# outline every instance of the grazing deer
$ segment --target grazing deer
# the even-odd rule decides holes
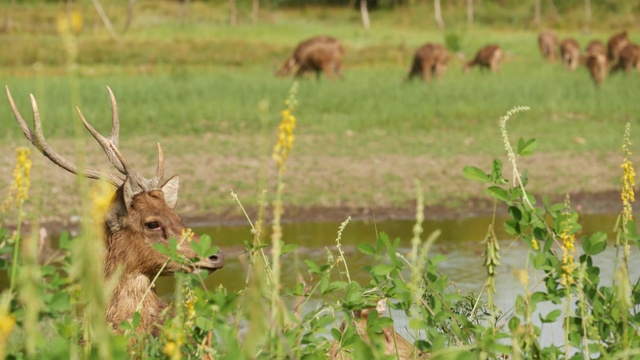
[[[489,69],[493,72],[497,72],[501,64],[503,56],[503,50],[499,46],[495,45],[487,45],[479,50],[476,55],[472,60],[465,64],[464,68],[464,72],[467,73],[469,72],[471,67],[476,65],[483,69]]]
[[[619,70],[623,70],[627,73],[631,73],[634,68],[640,71],[640,46],[630,43],[625,46],[619,54],[618,62],[611,68],[611,73]]]
[[[605,81],[607,70],[608,65],[608,61],[605,53],[595,52],[586,54],[585,64],[589,71],[592,78],[596,85],[601,85]]]
[[[593,40],[589,42],[585,48],[585,53],[587,56],[591,54],[602,54],[606,56],[607,54],[607,50],[604,44],[599,40]]]
[[[408,75],[408,80],[411,80],[415,77],[421,77],[426,81],[431,81],[432,76],[438,77],[443,76],[446,71],[449,58],[449,55],[445,47],[439,44],[427,43],[416,50],[413,61],[412,66]]]
[[[608,41],[607,46],[608,51],[607,53],[608,59],[612,65],[616,65],[618,61],[620,53],[629,42],[627,30],[621,32],[610,37]]]
[[[100,145],[111,163],[124,177],[89,169],[81,169],[54,151],[49,145],[43,135],[39,112],[35,98],[31,95],[34,126],[32,131],[19,112],[7,86],[7,95],[14,115],[24,135],[44,156],[68,172],[92,179],[104,179],[118,188],[104,219],[105,259],[104,267],[105,279],[110,279],[123,269],[107,305],[106,318],[116,332],[122,321],[131,319],[135,311],[140,311],[141,319],[138,331],[158,335],[161,316],[167,305],[157,295],[151,279],[160,272],[165,275],[177,272],[214,271],[224,266],[224,255],[220,252],[208,258],[198,259],[190,265],[178,264],[154,249],[153,244],[168,244],[170,237],[179,240],[178,253],[188,259],[196,259],[197,255],[188,242],[200,240],[197,234],[184,240],[187,229],[174,209],[178,198],[179,178],[175,175],[163,183],[164,169],[163,153],[158,143],[158,157],[155,177],[147,179],[131,167],[119,148],[119,118],[116,101],[112,91],[107,87],[111,103],[112,117],[112,129],[109,137],[105,137],[96,131],[85,119],[82,113],[77,109],[83,124]]]
[[[344,49],[341,42],[336,38],[328,36],[318,36],[306,40],[302,42],[295,48],[293,52],[287,59],[283,65],[275,74],[282,77],[287,76],[297,67],[299,67],[295,73],[295,77],[300,77],[307,72],[315,72],[318,79],[322,71],[330,80],[335,75],[342,79],[341,69],[341,58],[344,53]]]
[[[538,37],[538,45],[543,58],[549,61],[555,61],[557,55],[558,41],[555,33],[548,29],[541,32]]]
[[[580,47],[578,43],[575,39],[571,38],[567,38],[560,43],[560,51],[562,60],[564,65],[568,70],[572,71],[576,70],[580,62]]]

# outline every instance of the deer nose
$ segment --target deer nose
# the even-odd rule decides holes
[[[215,268],[218,269],[222,268],[224,265],[224,261],[225,257],[223,252],[222,251],[218,251],[217,253],[213,255],[208,258],[212,263]]]

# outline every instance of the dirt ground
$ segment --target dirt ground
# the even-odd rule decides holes
[[[494,156],[481,154],[440,157],[425,155],[401,155],[370,151],[358,153],[335,151],[319,152],[315,144],[341,141],[308,135],[298,137],[295,151],[289,159],[285,175],[284,222],[309,222],[342,221],[349,216],[355,220],[415,219],[416,179],[420,181],[426,204],[424,214],[427,219],[459,218],[486,215],[492,211],[492,202],[483,185],[466,179],[462,175],[462,168],[470,164],[488,170]],[[272,198],[275,187],[276,171],[269,157],[256,155],[264,152],[257,138],[239,138],[226,135],[205,134],[201,146],[188,146],[192,139],[180,138],[163,139],[167,175],[181,174],[180,198],[177,209],[187,224],[246,224],[247,220],[240,207],[230,194],[233,189],[252,220],[256,221],[262,189],[267,189],[267,203]],[[571,194],[571,205],[583,213],[614,213],[620,210],[619,190],[621,153],[606,154],[586,152],[582,153],[543,153],[519,160],[518,167],[529,171],[529,190],[538,196],[545,194],[561,202],[566,193]],[[83,208],[76,178],[53,165],[39,154],[34,154],[32,197],[27,205],[28,217],[37,218],[49,226],[67,227],[77,223]],[[129,158],[145,174],[152,175],[155,167],[155,145],[143,139],[120,143]],[[70,141],[56,140],[50,143],[63,154],[80,163],[109,164],[94,143],[70,145]],[[28,145],[24,137],[0,144],[0,186],[3,196],[10,183],[15,160],[15,147]],[[87,158],[75,158],[78,147],[86,151],[79,152]],[[510,178],[511,168],[505,165],[504,176]],[[268,220],[272,210],[266,209],[264,218]],[[10,223],[12,218],[10,213],[5,220]],[[205,144],[217,144],[211,148]]]

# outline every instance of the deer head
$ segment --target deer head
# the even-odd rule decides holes
[[[105,263],[105,275],[108,279],[119,266],[123,268],[122,274],[110,299],[107,311],[107,317],[114,327],[132,316],[135,311],[141,311],[142,318],[141,325],[142,330],[155,330],[152,326],[165,305],[154,292],[148,298],[143,295],[156,273],[190,272],[202,269],[212,271],[222,268],[224,264],[224,255],[220,252],[208,258],[198,259],[189,242],[199,241],[199,237],[190,233],[174,209],[178,198],[179,178],[175,175],[163,183],[164,169],[164,162],[162,149],[158,143],[158,157],[155,177],[148,179],[143,177],[131,167],[119,149],[119,118],[116,100],[111,89],[107,87],[111,103],[112,117],[112,129],[109,137],[102,136],[85,119],[81,111],[77,109],[83,124],[100,145],[113,167],[119,171],[121,176],[88,169],[80,169],[74,164],[56,153],[49,145],[43,135],[39,112],[35,98],[31,94],[31,102],[34,125],[32,131],[19,112],[7,86],[7,95],[14,115],[24,135],[41,153],[55,164],[72,173],[92,179],[103,179],[114,185],[117,189],[104,221],[106,246]],[[195,260],[189,265],[184,265],[171,261],[153,248],[153,244],[162,243],[167,245],[171,237],[179,240],[178,252],[183,257]],[[136,307],[140,302],[144,304],[142,310]]]

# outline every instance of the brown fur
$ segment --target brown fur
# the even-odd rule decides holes
[[[403,337],[395,331],[392,326],[383,329],[382,334],[384,342],[384,352],[386,355],[393,356],[397,359],[401,360],[420,359],[429,359],[430,355],[419,350]],[[372,309],[365,309],[355,313],[355,324],[357,333],[364,342],[371,342],[367,333],[367,317]],[[350,353],[346,350],[341,348],[338,342],[334,340],[329,352],[329,360],[357,359],[356,355]],[[344,322],[341,326],[343,330],[345,326]]]
[[[619,70],[623,70],[627,73],[631,73],[634,68],[640,72],[640,46],[631,43],[626,45],[619,54],[618,62],[612,67],[611,71],[614,72]]]
[[[580,62],[580,47],[578,43],[575,39],[571,38],[567,38],[561,42],[560,47],[560,51],[562,60],[564,65],[567,69],[572,71],[576,70]]]
[[[589,53],[586,57],[586,65],[594,82],[598,85],[604,83],[606,76],[608,63],[606,55],[604,53],[595,52]]]
[[[587,56],[591,54],[602,54],[606,56],[607,52],[607,50],[604,44],[599,40],[593,40],[589,42],[585,48],[585,52]]]
[[[479,50],[476,55],[472,60],[465,64],[464,70],[467,74],[472,66],[479,66],[482,70],[482,68],[491,70],[493,72],[497,72],[499,69],[502,61],[503,55],[503,50],[499,46],[495,45],[487,45]]]
[[[293,52],[287,59],[283,65],[276,73],[277,76],[288,76],[297,67],[295,74],[296,77],[300,77],[309,72],[315,72],[318,78],[322,71],[330,80],[334,76],[343,77],[341,73],[341,58],[344,53],[344,48],[342,44],[338,39],[328,36],[318,36],[306,40],[302,42],[295,48]]]
[[[437,44],[427,43],[416,50],[413,61],[412,66],[408,75],[408,80],[411,80],[415,77],[421,77],[426,81],[431,81],[432,76],[438,77],[443,76],[446,71],[449,58],[449,55],[446,49],[443,45]]]
[[[131,318],[140,303],[141,320],[139,331],[158,335],[158,324],[162,313],[167,305],[158,296],[153,286],[142,302],[144,294],[149,287],[154,276],[162,270],[163,275],[179,272],[191,272],[196,268],[188,268],[171,261],[162,269],[168,258],[151,247],[155,243],[168,244],[169,238],[175,238],[180,244],[183,234],[187,229],[176,212],[165,202],[165,195],[174,196],[174,194],[168,194],[167,184],[177,178],[172,178],[158,190],[144,191],[133,196],[129,205],[125,210],[125,184],[118,189],[108,216],[118,219],[112,224],[107,226],[106,233],[105,275],[108,281],[116,274],[118,268],[122,267],[122,275],[117,281],[116,287],[110,297],[106,313],[107,320],[116,331],[121,322]],[[196,267],[201,266],[210,270],[214,270],[223,266],[224,256],[220,253],[215,256],[196,263]],[[186,240],[178,248],[178,253],[188,259],[195,258],[195,254],[188,241],[199,241],[199,236],[195,235],[190,239]],[[147,225],[154,222],[159,226],[155,229],[150,229]]]
[[[538,40],[538,44],[541,54],[543,58],[549,61],[555,61],[557,56],[558,42],[557,38],[554,32],[550,30],[543,30],[539,35]]]
[[[617,63],[621,52],[628,43],[629,45],[628,32],[625,30],[610,37],[607,44],[607,48],[608,50],[607,55],[609,60],[611,64],[615,66]]]

